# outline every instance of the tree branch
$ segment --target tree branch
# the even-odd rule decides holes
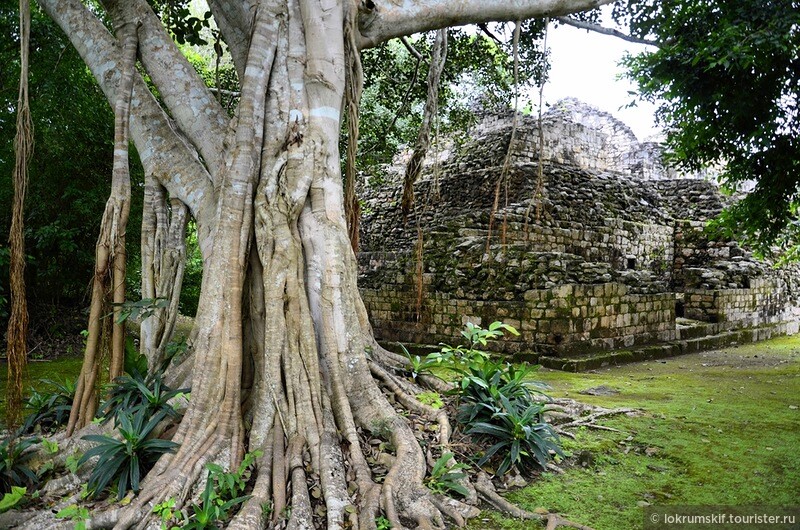
[[[172,196],[178,198],[189,207],[199,224],[205,224],[213,218],[215,207],[215,195],[210,176],[200,161],[192,147],[179,136],[139,75],[135,76],[132,100],[130,133],[146,173],[154,175],[168,190]],[[108,101],[114,102],[120,78],[121,57],[113,36],[109,34],[104,25],[78,0],[40,0],[39,4],[66,34],[91,71]]]
[[[125,20],[136,20],[141,24],[139,30],[139,58],[159,92],[164,103],[180,129],[200,152],[212,177],[216,178],[224,166],[223,155],[223,143],[219,140],[225,137],[230,119],[217,100],[210,92],[194,68],[180,51],[145,0],[104,0],[104,4],[116,27]]]
[[[595,24],[562,16],[554,18],[559,22],[576,28],[612,36],[632,43],[648,45],[657,47],[661,47],[661,43],[654,41],[633,36],[627,34],[612,28],[608,28]]]
[[[361,48],[370,48],[389,39],[419,32],[473,23],[477,24],[495,21],[511,21],[548,16],[553,17],[589,10],[614,1],[612,0],[419,0],[412,2],[394,2],[390,0],[370,0],[362,2],[360,8],[359,27],[362,38]]]
[[[418,50],[410,43],[406,37],[401,37],[400,40],[412,56],[416,59],[415,68],[407,89],[387,130],[393,130],[395,125],[401,114],[401,113],[407,106],[411,100],[410,95],[417,81],[420,65],[422,60],[422,56]]]
[[[481,23],[479,24],[478,25],[479,29],[486,35],[498,44],[502,46],[505,43],[502,41],[495,35],[490,31],[486,23]]]
[[[208,4],[223,37],[230,50],[233,62],[240,80],[243,78],[250,41],[250,33],[252,26],[255,7],[250,0],[209,0]]]

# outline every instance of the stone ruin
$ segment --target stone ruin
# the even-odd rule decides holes
[[[467,133],[465,142],[429,156],[421,180],[415,185],[416,205],[406,221],[400,212],[403,164],[389,168],[387,180],[377,189],[363,189],[359,286],[379,341],[426,345],[461,342],[460,332],[468,321],[485,326],[498,319],[516,327],[521,334],[493,344],[494,349],[551,367],[578,370],[629,360],[661,357],[798,332],[799,267],[774,268],[770,262],[759,260],[735,241],[711,238],[703,227],[731,201],[706,175],[684,175],[663,164],[659,144],[639,141],[629,128],[614,117],[575,100],[562,100],[543,116],[542,179],[538,169],[538,119],[519,115],[511,149],[513,115],[487,115]],[[496,195],[499,205],[492,215]]]

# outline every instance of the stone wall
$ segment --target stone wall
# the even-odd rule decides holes
[[[754,280],[750,288],[722,289],[686,289],[683,295],[685,317],[713,323],[722,322],[731,322],[744,326],[754,326],[781,322],[796,319],[799,314],[795,306],[794,294],[783,280],[776,278],[761,280]]]
[[[539,178],[536,122],[520,116],[510,165],[504,166],[512,125],[508,116],[488,116],[468,136],[471,140],[430,165],[414,188],[418,203],[406,221],[399,211],[401,188],[400,168],[389,172],[389,183],[376,190],[362,190],[363,206],[359,281],[378,339],[427,344],[460,342],[459,332],[467,321],[485,325],[499,319],[515,326],[522,334],[501,344],[504,351],[561,354],[628,347],[680,338],[676,316],[696,319],[725,328],[769,325],[797,318],[800,270],[793,268],[776,271],[733,241],[711,239],[703,227],[729,202],[710,181],[671,177],[676,173],[663,167],[659,150],[649,144],[640,144],[624,124],[585,105],[570,101],[550,111],[545,118],[544,164]],[[492,216],[495,199],[500,207]]]
[[[617,283],[591,284],[566,284],[550,289],[534,289],[526,291],[521,299],[505,300],[467,299],[439,291],[424,292],[422,307],[417,311],[413,284],[389,288],[375,289],[362,288],[362,296],[370,311],[372,322],[382,340],[429,344],[457,342],[460,332],[467,322],[485,326],[497,320],[513,325],[521,332],[519,337],[510,336],[496,346],[506,353],[532,352],[562,354],[587,349],[615,349],[675,338],[675,297],[673,293],[633,294],[628,292],[627,286]]]

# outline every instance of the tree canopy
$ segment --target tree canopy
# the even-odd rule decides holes
[[[626,59],[629,75],[638,85],[641,98],[658,103],[657,119],[666,129],[666,142],[672,162],[690,171],[710,166],[720,168],[722,183],[734,190],[753,181],[754,190],[724,214],[722,226],[767,253],[774,247],[782,251],[790,250],[800,242],[800,221],[798,217],[800,172],[800,3],[791,0],[759,1],[680,1],[658,2],[632,0],[615,8],[618,20],[628,24],[634,36],[658,42],[659,48]]]

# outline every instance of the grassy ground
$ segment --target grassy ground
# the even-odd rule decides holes
[[[509,498],[528,509],[545,508],[600,530],[641,529],[644,503],[655,505],[797,505],[800,494],[800,336],[674,358],[666,361],[647,362],[577,374],[542,370],[538,376],[553,387],[553,396],[566,396],[607,407],[635,407],[643,410],[640,416],[609,419],[604,424],[625,431],[621,434],[596,431],[578,433],[578,441],[565,440],[565,448],[589,461],[588,467],[571,467],[565,475],[545,474],[527,487],[511,494]],[[489,513],[472,523],[470,528],[517,529],[538,527],[532,523],[523,523]],[[603,384],[619,391],[615,396],[584,396],[577,392]]]
[[[27,389],[32,387],[41,390],[47,386],[40,381],[47,379],[59,381],[77,379],[80,371],[82,360],[82,355],[74,357],[62,357],[55,360],[41,361],[29,361],[27,367],[25,385]],[[7,380],[7,364],[3,361],[0,365],[0,428],[4,428],[5,422],[6,388]]]
[[[601,530],[621,530],[642,528],[642,505],[684,504],[703,505],[796,505],[800,496],[800,372],[800,336],[680,357],[660,362],[648,362],[578,374],[542,370],[537,377],[552,386],[553,396],[564,396],[608,407],[635,407],[643,411],[639,416],[607,419],[604,424],[622,430],[623,434],[594,431],[579,431],[577,441],[564,440],[565,450],[588,461],[587,467],[570,467],[565,475],[545,474],[526,488],[513,492],[509,498],[528,509],[545,508]],[[80,368],[81,358],[65,358],[54,361],[29,363],[28,380],[34,384],[42,378],[76,378]],[[471,523],[469,529],[517,529],[538,528],[537,524],[510,520],[489,511]],[[619,394],[603,397],[583,395],[579,391],[602,385],[617,389]],[[4,412],[5,364],[0,369],[0,419]]]

